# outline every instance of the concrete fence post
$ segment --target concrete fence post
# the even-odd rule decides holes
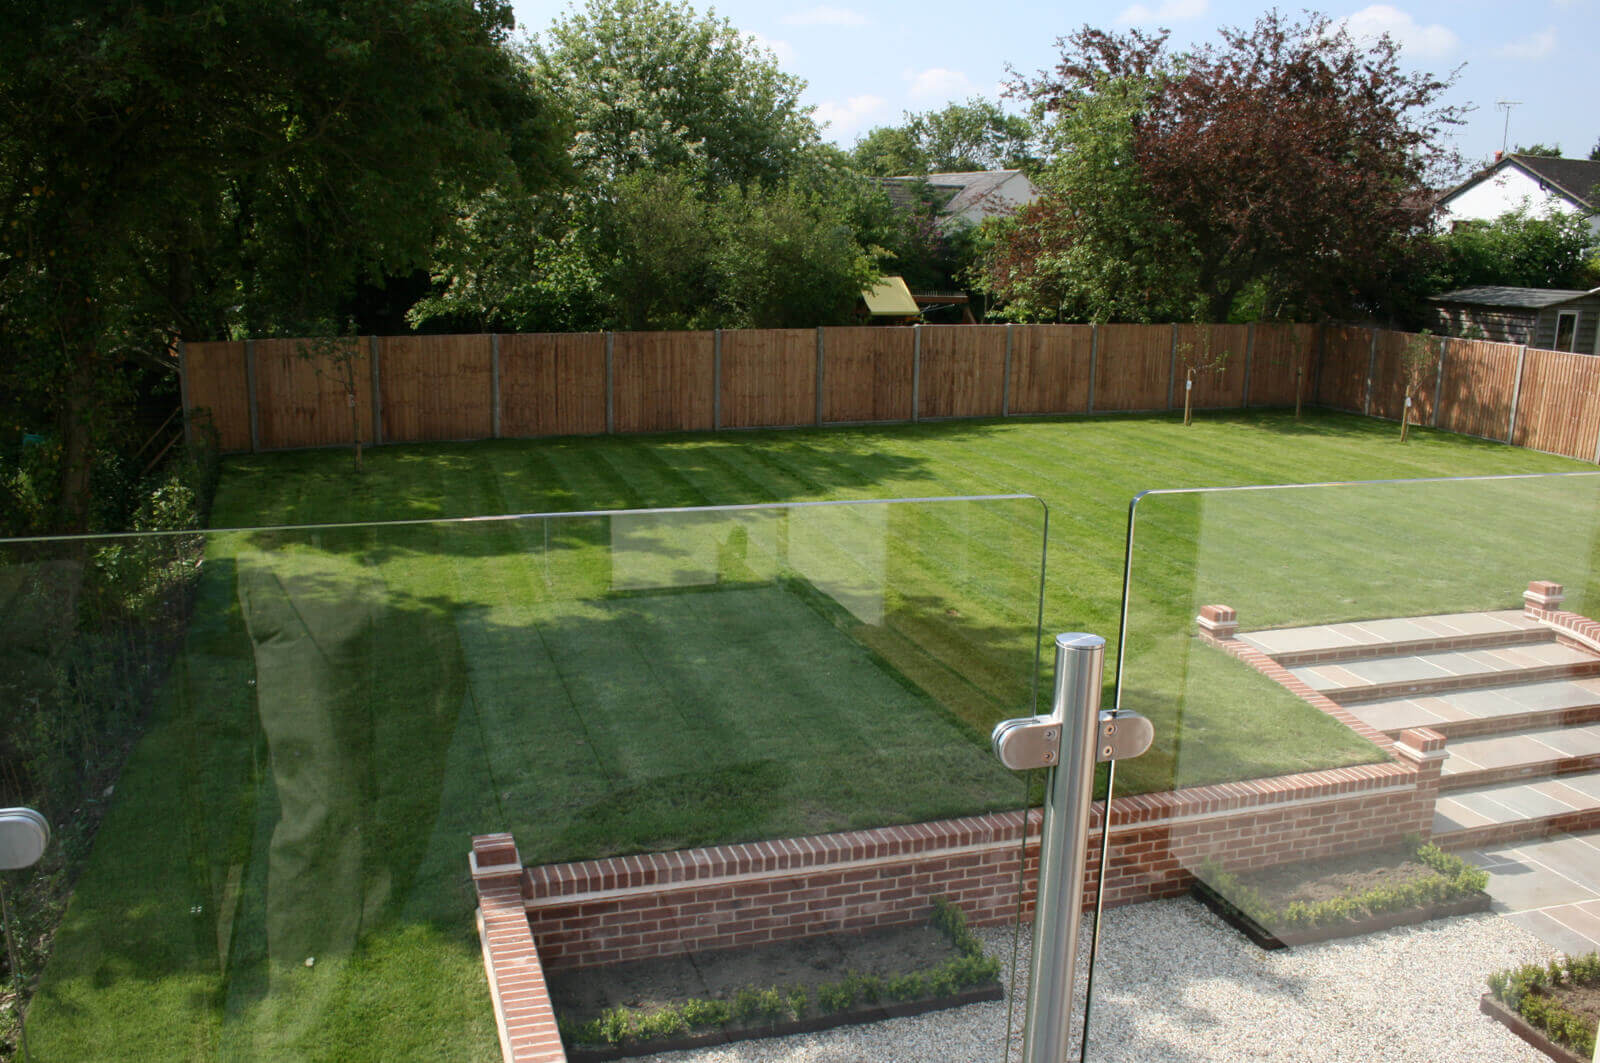
[[[369,336],[369,357],[372,399],[372,435],[375,446],[384,444],[380,358],[381,342],[377,335]]]
[[[1010,411],[1011,378],[1013,359],[1013,325],[1008,323],[1004,326],[1006,339],[1003,378],[1002,401],[1002,417],[1009,417]]]
[[[1169,355],[1169,384],[1166,407],[1169,412],[1175,407],[1175,390],[1179,326],[1175,321],[1171,326],[1170,348]]]
[[[604,331],[605,371],[605,430],[607,434],[615,433],[614,416],[614,377],[613,366],[614,332]]]
[[[816,369],[815,424],[820,427],[824,421],[825,352],[824,330],[820,325],[816,330]]]
[[[245,344],[246,381],[251,453],[257,453],[261,451],[257,382],[257,373],[255,343],[253,339],[246,339]]]
[[[1430,426],[1437,427],[1439,422],[1447,344],[1447,338],[1441,337],[1439,341],[1439,354],[1436,367],[1436,384],[1432,415]]]
[[[912,385],[912,422],[920,420],[920,381],[922,338],[922,327],[920,323],[912,326],[914,331],[913,370]]]
[[[1366,377],[1365,394],[1362,411],[1364,416],[1371,416],[1371,406],[1373,387],[1373,378],[1375,373],[1378,337],[1378,329],[1374,327],[1369,330],[1371,334],[1369,349],[1369,362]]]
[[[722,370],[722,340],[723,330],[719,328],[713,331],[713,431],[720,430],[722,426],[722,396],[721,392]]]
[[[1094,322],[1091,326],[1091,352],[1086,413],[1092,414],[1094,410],[1095,391],[1099,345],[1099,324]]]
[[[1252,370],[1256,333],[1256,322],[1250,322],[1247,327],[1247,340],[1246,344],[1242,402],[1242,407],[1248,411],[1250,404],[1250,393]]]
[[[1516,372],[1508,419],[1506,442],[1514,445],[1514,438],[1520,395],[1520,391],[1528,348],[1527,345],[1522,345],[1519,350]]]
[[[499,335],[495,333],[490,335],[491,372],[491,389],[492,437],[497,439],[501,437],[501,376]]]

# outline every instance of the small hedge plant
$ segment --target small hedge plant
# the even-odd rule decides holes
[[[800,1019],[814,1012],[826,1015],[848,1011],[858,1005],[905,1002],[949,995],[996,980],[1000,969],[1000,960],[985,955],[980,941],[967,925],[963,911],[940,898],[934,901],[930,923],[948,937],[958,954],[933,967],[887,979],[850,970],[838,981],[784,991],[774,987],[743,987],[730,1000],[690,999],[675,1005],[651,1009],[609,1008],[597,1018],[581,1024],[558,1020],[567,1044],[622,1044],[654,1041],[735,1024],[743,1026],[773,1025]]]
[[[1553,960],[1546,966],[1530,965],[1490,975],[1488,983],[1491,995],[1552,1039],[1587,1059],[1595,1053],[1596,1035],[1592,1020],[1581,1017],[1564,1008],[1550,991],[1558,987],[1600,989],[1600,953],[1593,952],[1579,957],[1566,956],[1560,961]]]
[[[1315,903],[1293,902],[1281,909],[1270,905],[1256,889],[1243,884],[1238,876],[1208,862],[1202,869],[1202,878],[1215,892],[1263,927],[1283,929],[1310,929],[1465,898],[1482,891],[1488,883],[1487,873],[1429,843],[1414,847],[1413,856],[1434,870],[1438,876],[1391,887],[1378,887],[1360,894],[1332,898]]]

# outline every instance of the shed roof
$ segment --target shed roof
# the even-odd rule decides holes
[[[1591,295],[1600,294],[1600,287],[1592,291],[1496,286],[1475,286],[1431,296],[1429,300],[1433,302],[1531,309],[1539,309]]]

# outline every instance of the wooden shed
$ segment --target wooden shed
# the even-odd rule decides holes
[[[1434,312],[1433,329],[1446,335],[1517,344],[1546,349],[1600,355],[1600,287],[1590,291],[1489,286],[1462,289],[1430,297]]]

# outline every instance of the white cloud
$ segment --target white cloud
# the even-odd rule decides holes
[[[770,39],[759,33],[752,32],[748,34],[758,47],[763,48],[771,52],[781,65],[788,65],[794,60],[794,48],[787,41]]]
[[[920,71],[905,70],[904,76],[909,83],[908,94],[914,99],[938,98],[947,100],[971,95],[974,87],[970,79],[965,73],[944,68],[931,68]]]
[[[879,96],[867,94],[851,97],[842,104],[826,101],[816,107],[815,118],[821,127],[826,128],[834,138],[842,144],[847,136],[852,136],[865,125],[870,116],[882,110],[888,101]]]
[[[1557,48],[1557,32],[1553,27],[1521,39],[1508,42],[1496,50],[1497,55],[1510,59],[1529,60],[1539,59],[1552,54]]]
[[[1200,17],[1206,13],[1209,7],[1209,0],[1164,0],[1159,5],[1153,8],[1143,3],[1136,3],[1126,9],[1115,19],[1119,24],[1162,23]]]
[[[798,26],[862,26],[867,24],[868,20],[865,15],[850,9],[822,5],[784,15],[781,20],[784,24]]]
[[[1442,24],[1420,25],[1409,13],[1387,4],[1378,4],[1369,6],[1337,22],[1334,26],[1345,28],[1356,41],[1373,40],[1387,34],[1397,42],[1408,55],[1415,57],[1441,57],[1453,52],[1460,42],[1456,33]]]

